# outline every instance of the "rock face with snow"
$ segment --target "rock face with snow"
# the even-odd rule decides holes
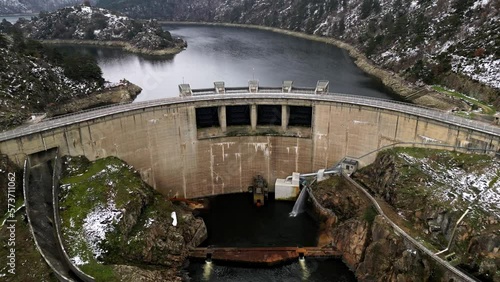
[[[499,227],[500,163],[489,156],[462,154],[437,150],[411,149],[400,148],[381,152],[374,163],[356,172],[354,176],[358,182],[362,182],[372,194],[385,200],[396,211],[389,217],[403,228],[414,227],[410,234],[424,239],[438,250],[445,249],[457,220],[469,206],[471,210],[456,230],[450,251],[446,254],[455,253],[453,264],[458,264],[483,281],[498,281],[500,270],[498,258],[500,254],[498,249],[500,241]],[[449,281],[452,276],[432,259],[409,243],[389,225],[383,217],[379,216],[363,193],[339,176],[333,176],[318,184],[311,190],[320,205],[335,214],[326,215],[320,212],[322,222],[333,222],[333,224],[322,224],[322,243],[331,244],[341,251],[343,259],[355,273],[359,281]]]
[[[186,43],[180,39],[173,39],[170,33],[164,30],[154,21],[140,22],[123,15],[118,14],[105,9],[83,5],[64,8],[51,13],[41,13],[39,17],[35,17],[31,20],[21,20],[17,24],[29,38],[40,40],[59,40],[68,41],[68,43],[77,43],[81,41],[86,44],[111,45],[121,46],[131,51],[154,54],[162,54],[180,52],[182,48],[186,47]]]
[[[331,36],[352,44],[361,50],[380,66],[393,71],[413,82],[432,84],[442,84],[496,105],[500,107],[500,44],[499,38],[500,18],[498,1],[486,0],[333,0],[298,1],[286,0],[273,1],[267,0],[189,0],[157,1],[153,0],[141,1],[99,0],[97,5],[122,11],[131,16],[142,18],[160,18],[169,20],[223,22],[264,25],[324,36]]]
[[[88,274],[95,277],[97,281],[122,281],[134,277],[143,281],[174,280],[179,274],[179,270],[187,255],[188,248],[197,246],[207,237],[207,231],[203,220],[195,218],[190,210],[182,205],[174,205],[142,181],[139,175],[129,165],[114,157],[103,158],[91,163],[85,157],[66,157],[64,161],[65,167],[61,184],[60,204],[63,236],[66,242],[67,250],[72,261]],[[177,216],[178,224],[174,227],[171,215],[174,210]]]
[[[87,96],[102,87],[104,80],[101,75],[101,71],[94,59],[82,56],[64,56],[46,47],[35,41],[26,39],[9,22],[1,22],[0,27],[0,74],[0,130],[17,126],[29,119],[31,114],[45,112],[49,105]]]
[[[392,149],[381,153],[373,164],[359,171],[354,175],[374,194],[381,197],[394,207],[397,213],[407,222],[426,235],[436,248],[445,249],[451,239],[452,241],[449,253],[455,253],[457,258],[455,262],[467,269],[479,278],[497,282],[500,278],[499,244],[500,240],[500,164],[498,160],[487,156],[464,154],[445,151],[417,149]],[[457,221],[469,208],[469,210],[453,236],[453,230]]]
[[[70,6],[77,4],[80,4],[84,1],[80,0],[0,0],[0,14],[15,14],[36,13],[42,11],[50,11],[61,8],[61,7]],[[92,0],[91,3],[95,3],[96,1]]]
[[[329,227],[327,231],[330,243],[342,252],[342,258],[353,271],[360,281],[447,281],[431,273],[440,271],[439,267],[431,266],[430,259],[422,255],[418,250],[406,245],[404,238],[395,233],[390,225],[381,216],[377,216],[376,212],[371,206],[371,202],[356,188],[339,176],[332,176],[327,180],[321,182],[312,190],[315,197],[324,208],[331,210],[335,213],[336,223]]]

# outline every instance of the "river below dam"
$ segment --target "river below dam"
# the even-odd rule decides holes
[[[294,217],[289,216],[295,202],[289,201],[275,201],[272,193],[263,206],[258,207],[253,204],[252,194],[248,193],[234,194],[220,195],[208,198],[208,209],[201,211],[200,215],[205,221],[208,231],[208,239],[200,246],[213,247],[312,247],[317,245],[319,224],[306,211]],[[219,262],[191,261],[185,270],[192,281],[263,282],[275,281],[279,282],[300,281],[322,282],[331,281],[347,282],[356,281],[355,276],[340,259],[314,259],[305,257],[305,260],[299,260],[270,267],[258,267],[247,265],[226,264]]]

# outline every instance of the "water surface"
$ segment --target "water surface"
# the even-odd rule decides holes
[[[210,202],[208,210],[200,214],[207,226],[208,232],[208,238],[202,246],[234,247],[253,247],[276,246],[280,247],[287,246],[317,246],[317,241],[318,225],[308,213],[302,213],[293,218],[288,215],[292,210],[294,202],[288,201],[275,201],[270,193],[270,199],[265,201],[265,205],[261,207],[256,207],[253,203],[252,195],[249,193],[240,193],[238,194],[232,194],[220,195],[210,198]]]
[[[30,19],[33,17],[39,15],[37,14],[14,14],[10,15],[0,15],[0,22],[4,20],[4,19],[14,24],[18,19],[23,18]]]
[[[192,281],[234,282],[293,282],[297,281],[320,282],[347,282],[356,281],[354,274],[339,260],[331,260],[307,259],[303,261],[299,261],[276,267],[262,268],[256,268],[237,266],[227,266],[216,263],[195,262],[191,262],[187,270]]]
[[[331,45],[268,31],[234,27],[191,25],[168,25],[164,27],[171,31],[172,35],[184,38],[188,43],[188,48],[180,53],[162,59],[125,52],[119,49],[94,47],[64,47],[63,50],[78,51],[91,54],[96,57],[106,79],[110,81],[116,81],[125,78],[142,87],[143,91],[136,101],[178,96],[178,84],[189,83],[192,88],[212,88],[214,81],[225,81],[227,86],[246,86],[251,79],[258,79],[261,86],[281,86],[282,80],[293,80],[295,86],[315,87],[317,80],[330,80],[330,92],[335,92],[391,99],[389,92],[385,90],[382,84],[359,69],[345,51]]]

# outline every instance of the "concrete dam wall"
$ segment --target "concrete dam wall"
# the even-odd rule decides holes
[[[284,178],[294,172],[310,172],[330,166],[347,156],[356,158],[365,155],[360,161],[361,166],[371,163],[375,158],[375,154],[366,154],[385,146],[400,142],[443,145],[476,149],[498,151],[500,147],[500,136],[498,128],[490,127],[467,126],[468,122],[434,111],[391,102],[353,96],[281,94],[233,94],[207,95],[159,100],[112,107],[45,122],[35,126],[0,135],[0,153],[5,154],[20,165],[28,155],[58,146],[61,155],[84,155],[91,160],[108,156],[117,156],[137,169],[145,181],[165,195],[189,198],[209,195],[247,191],[254,175],[261,174],[273,185],[275,178]]]

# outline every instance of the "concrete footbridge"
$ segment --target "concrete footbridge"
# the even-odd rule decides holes
[[[299,259],[310,258],[341,258],[341,252],[331,247],[264,247],[242,248],[220,247],[207,247],[205,248],[196,248],[190,251],[189,257],[195,259],[212,260],[229,263],[241,263],[253,265],[263,265],[270,266],[290,261],[295,261]]]
[[[46,119],[39,123],[27,126],[22,126],[16,129],[0,133],[0,141],[6,140],[52,129],[63,126],[137,110],[144,110],[156,107],[211,100],[216,104],[241,99],[257,100],[262,99],[290,99],[315,102],[328,102],[370,107],[388,110],[417,116],[443,122],[460,127],[495,135],[500,135],[500,127],[464,118],[442,111],[413,104],[364,96],[338,93],[333,93],[322,91],[317,88],[287,88],[285,80],[283,87],[263,87],[252,90],[252,82],[249,83],[249,87],[229,87],[222,90],[216,86],[225,85],[221,82],[214,83],[216,88],[192,89],[186,84],[179,85],[180,91],[180,97],[175,97],[131,103],[124,103],[116,105],[106,106],[56,117]]]

